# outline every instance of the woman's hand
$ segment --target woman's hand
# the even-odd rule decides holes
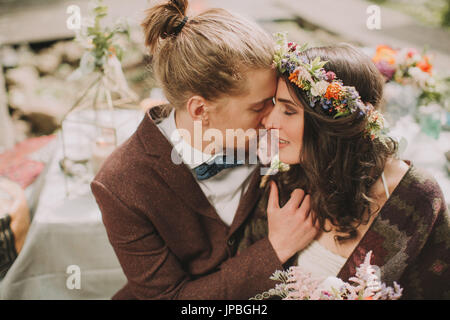
[[[12,200],[8,201],[3,200],[0,205],[2,205],[1,212],[9,214],[11,218],[10,228],[14,235],[15,243],[15,247],[18,254],[21,251],[30,225],[30,214],[24,190],[17,184],[7,179],[0,179],[0,189],[8,194]]]
[[[279,205],[278,189],[275,183],[271,181],[267,212],[268,220],[268,237],[281,263],[285,263],[290,258],[297,252],[303,249],[314,239],[318,232],[318,223],[313,224],[312,214],[310,214],[310,196],[305,194],[302,189],[294,189],[289,200],[281,209]]]

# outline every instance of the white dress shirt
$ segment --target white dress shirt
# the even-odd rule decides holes
[[[251,173],[255,170],[256,165],[243,165],[233,168],[224,169],[216,175],[205,180],[198,180],[195,175],[194,168],[211,159],[215,156],[204,153],[193,147],[181,137],[177,129],[175,119],[175,110],[172,110],[169,116],[157,125],[160,130],[168,140],[175,148],[182,160],[191,170],[197,182],[207,198],[225,224],[230,226],[233,220],[241,198],[247,189],[249,182]]]

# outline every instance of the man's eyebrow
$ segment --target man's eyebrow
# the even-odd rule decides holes
[[[273,96],[266,98],[262,100],[251,104],[252,107],[256,106],[269,100],[272,100],[273,98]]]

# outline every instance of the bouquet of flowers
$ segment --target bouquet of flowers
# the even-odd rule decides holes
[[[415,48],[406,48],[398,50],[395,50],[386,45],[379,45],[376,49],[375,54],[372,59],[377,67],[386,79],[387,82],[392,81],[402,84],[410,84],[415,85],[422,90],[425,94],[432,95],[437,94],[436,90],[436,79],[433,73],[433,66],[431,62],[431,56],[425,53],[419,53]]]
[[[370,264],[372,251],[368,251],[364,261],[356,270],[356,275],[348,280],[352,283],[342,281],[336,277],[328,277],[323,281],[317,280],[297,266],[289,268],[287,271],[276,271],[270,279],[282,282],[268,291],[251,298],[251,300],[261,300],[269,298],[273,296],[278,296],[285,300],[396,300],[401,297],[403,289],[395,282],[393,283],[394,287],[389,287],[382,283],[377,272],[377,267]]]
[[[392,126],[400,118],[409,114],[421,125],[422,131],[431,136],[438,138],[441,125],[441,115],[442,111],[448,108],[446,100],[448,89],[448,79],[440,79],[433,72],[432,56],[423,51],[422,53],[413,48],[394,49],[386,45],[378,45],[372,59],[375,64],[386,80],[387,84],[385,90],[385,95],[388,120],[390,120]]]

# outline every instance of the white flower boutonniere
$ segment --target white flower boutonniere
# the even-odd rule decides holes
[[[285,172],[289,170],[290,166],[280,161],[279,158],[278,154],[272,158],[270,167],[269,168],[266,173],[261,180],[260,187],[261,188],[265,187],[267,183],[269,176],[277,174],[279,172]]]

